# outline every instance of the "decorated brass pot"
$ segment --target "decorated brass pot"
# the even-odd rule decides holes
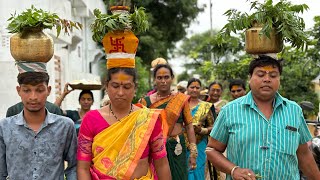
[[[259,34],[262,29],[262,25],[259,25],[255,22],[253,27],[246,30],[245,43],[245,51],[250,54],[260,54],[273,53],[277,53],[281,51],[283,47],[283,42],[279,33],[276,33],[275,29],[274,28],[270,34],[270,38],[264,35],[259,35]]]
[[[43,62],[47,62],[52,58],[54,51],[53,43],[53,39],[39,28],[35,28],[37,29],[31,29],[25,30],[21,33],[17,33],[13,35],[10,39],[10,50],[11,54],[16,61],[22,61]]]

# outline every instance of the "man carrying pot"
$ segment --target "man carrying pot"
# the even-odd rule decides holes
[[[45,65],[41,63],[18,63],[19,74],[17,78],[19,84],[16,88],[18,94],[21,98],[23,105],[23,111],[16,115],[0,120],[0,179],[45,179],[64,180],[64,175],[68,179],[76,180],[76,159],[77,137],[75,128],[71,119],[50,113],[45,107],[46,100],[49,95],[52,87],[48,85],[49,77],[45,69]],[[64,163],[67,160],[68,166],[65,170]],[[30,68],[25,68],[27,66]]]
[[[283,97],[278,92],[280,81],[280,77],[282,70],[282,66],[279,61],[268,56],[262,55],[250,62],[249,69],[250,80],[249,83],[251,90],[248,94],[229,103],[222,108],[212,130],[206,151],[208,158],[217,169],[228,174],[227,179],[233,179],[237,180],[242,179],[248,180],[261,178],[266,179],[285,179],[296,180],[300,179],[298,166],[306,176],[311,180],[319,179],[320,173],[309,149],[307,143],[312,138],[305,122],[301,108],[298,104]],[[227,158],[221,154],[228,148],[227,154]]]

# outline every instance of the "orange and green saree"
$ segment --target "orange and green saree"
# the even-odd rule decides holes
[[[185,139],[183,133],[176,138],[170,137],[170,135],[176,123],[185,123],[185,125],[192,123],[192,118],[189,107],[188,102],[189,96],[181,93],[177,93],[176,95],[172,95],[168,97],[153,103],[152,104],[149,96],[148,96],[141,100],[141,103],[145,105],[150,108],[164,109],[163,113],[161,113],[162,117],[161,116],[162,125],[168,127],[163,127],[164,131],[164,136],[169,136],[167,140],[166,145],[167,155],[171,171],[172,179],[183,180],[187,180],[188,176],[188,163],[186,160],[187,157],[186,154],[187,149],[186,148]],[[177,145],[181,144],[181,152],[177,151]]]

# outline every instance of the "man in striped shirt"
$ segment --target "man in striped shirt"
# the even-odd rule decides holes
[[[283,97],[277,92],[280,85],[280,76],[282,71],[282,67],[279,61],[268,56],[262,55],[251,61],[249,68],[250,79],[249,83],[251,90],[248,94],[229,103],[222,108],[211,132],[208,146],[206,150],[208,158],[217,169],[228,174],[226,179],[256,179],[260,178],[273,180],[278,179],[299,180],[298,166],[309,179],[313,180],[320,179],[320,173],[309,149],[307,143],[312,138],[305,122],[301,108],[294,102]],[[228,148],[227,153],[227,158],[221,154]]]

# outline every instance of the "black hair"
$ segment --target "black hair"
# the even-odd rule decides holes
[[[279,71],[280,75],[281,75],[282,71],[282,63],[280,62],[284,61],[282,59],[278,60],[275,59],[269,56],[265,55],[259,55],[258,58],[256,58],[250,62],[249,67],[249,73],[252,77],[253,72],[256,67],[262,67],[272,65],[273,67],[277,67]]]
[[[187,89],[189,87],[191,83],[196,82],[198,82],[200,85],[201,87],[201,81],[199,79],[195,78],[191,78],[191,80],[190,78],[187,85]]]
[[[106,82],[109,82],[111,79],[111,75],[119,72],[124,72],[124,73],[133,77],[133,81],[136,85],[137,83],[137,76],[136,69],[134,68],[113,68],[109,69],[107,73],[107,77]]]
[[[170,72],[171,77],[174,78],[173,70],[172,70],[171,66],[170,66],[167,64],[159,64],[154,68],[153,73],[153,77],[156,78],[156,74],[159,69],[161,68],[165,68],[169,70]]]
[[[82,90],[79,95],[79,99],[78,99],[80,103],[80,100],[82,96],[82,95],[87,94],[89,94],[91,96],[92,100],[93,101],[94,101],[94,97],[92,91],[90,90]]]
[[[49,82],[49,75],[45,72],[26,72],[22,73],[19,73],[17,77],[17,81],[19,85],[25,84],[36,85],[45,82],[47,86]]]
[[[211,86],[213,86],[214,84],[218,84],[220,87],[222,91],[223,89],[222,84],[218,82],[215,81],[213,82],[209,85],[208,89],[210,92]]]
[[[245,91],[246,89],[246,84],[244,80],[240,79],[233,79],[230,81],[229,88],[230,92],[232,87],[232,86],[236,85],[241,86]]]

